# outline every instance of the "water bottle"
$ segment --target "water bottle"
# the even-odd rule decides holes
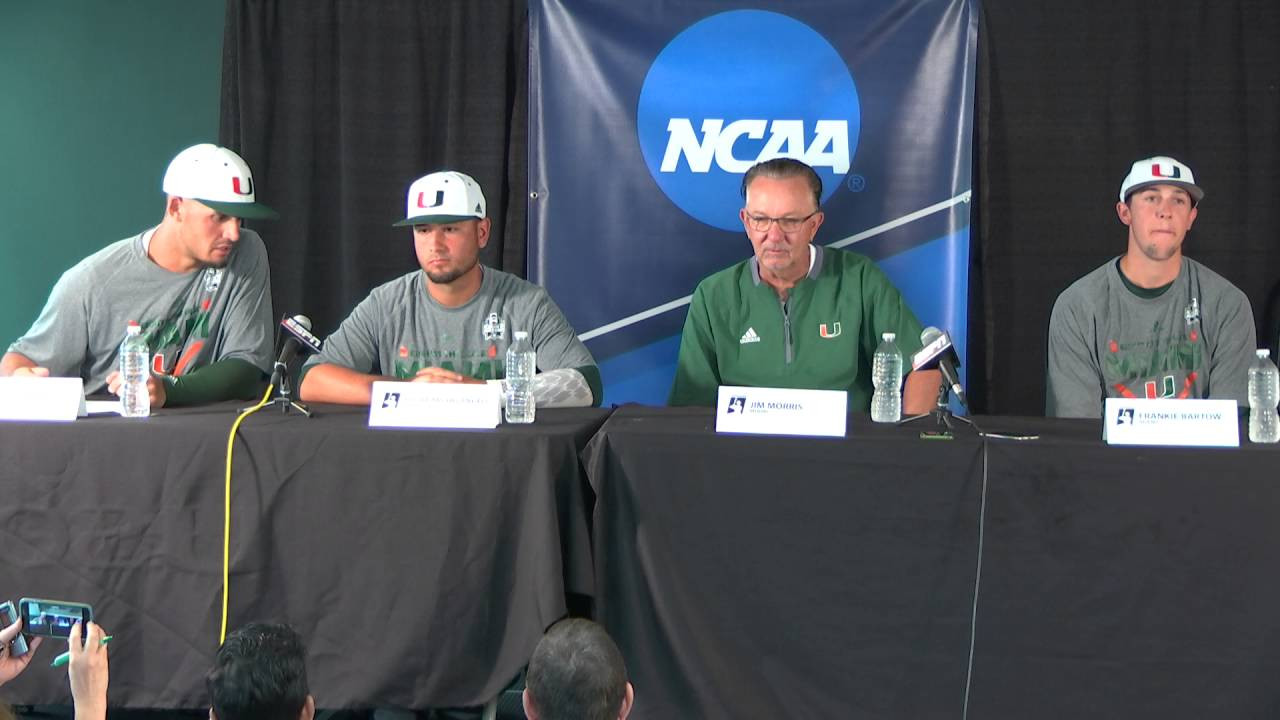
[[[507,350],[505,365],[505,416],[507,423],[534,423],[536,409],[532,389],[532,384],[536,369],[536,354],[526,331],[515,331],[514,341]]]
[[[130,321],[127,327],[127,332],[119,353],[119,368],[122,383],[120,393],[121,414],[126,417],[148,417],[150,413],[150,398],[147,384],[151,359],[149,349],[141,333],[141,328],[138,322]]]
[[[903,363],[903,356],[895,341],[896,337],[895,333],[886,332],[882,334],[882,342],[874,354],[872,366],[872,379],[874,390],[871,407],[871,415],[873,422],[894,423],[901,419],[901,387]]]
[[[1277,413],[1277,403],[1280,398],[1280,372],[1269,359],[1269,349],[1257,349],[1255,360],[1249,369],[1248,394],[1250,408],[1249,417],[1249,440],[1255,443],[1275,443],[1280,440],[1280,418]]]

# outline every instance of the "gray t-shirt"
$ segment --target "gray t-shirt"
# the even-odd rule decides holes
[[[186,273],[173,273],[158,266],[146,256],[145,246],[154,229],[106,246],[65,272],[55,285],[42,312],[26,334],[8,348],[49,369],[52,376],[82,377],[87,394],[105,391],[107,376],[117,368],[117,354],[129,321],[138,320],[153,356],[152,371],[179,376],[223,359],[240,358],[266,371],[271,365],[274,327],[272,322],[268,259],[263,240],[253,231],[244,228],[224,268],[206,268]]]
[[[502,379],[505,375],[505,353],[517,330],[528,331],[537,354],[538,371],[594,366],[594,360],[544,289],[508,273],[485,267],[481,287],[473,298],[460,307],[452,308],[439,304],[427,292],[424,273],[418,269],[374,289],[325,341],[322,351],[308,360],[303,372],[320,363],[330,363],[361,372],[379,374],[403,380],[410,379],[423,367],[437,366],[483,380]]]
[[[1184,256],[1180,274],[1166,291],[1154,298],[1140,297],[1124,284],[1115,258],[1075,282],[1059,295],[1052,312],[1048,336],[1047,416],[1100,418],[1106,397],[1234,399],[1247,406],[1247,372],[1254,354],[1256,335],[1250,303],[1244,293],[1212,270]]]

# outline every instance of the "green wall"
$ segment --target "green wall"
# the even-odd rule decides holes
[[[217,142],[224,2],[215,0],[0,0],[0,309],[0,351],[30,327],[60,273],[91,252],[159,222],[163,209],[161,179],[168,162],[179,149],[199,141]]]

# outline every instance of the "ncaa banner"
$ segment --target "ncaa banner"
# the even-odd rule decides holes
[[[739,215],[741,175],[759,160],[780,156],[797,157],[815,168],[823,182],[822,207],[827,217],[814,242],[869,255],[891,277],[923,324],[948,329],[965,359],[977,0],[816,0],[804,3],[634,0],[535,0],[530,3],[529,261],[530,278],[546,287],[599,362],[606,386],[605,404],[632,402],[664,404],[673,378],[681,331],[693,289],[702,278],[752,255]]]

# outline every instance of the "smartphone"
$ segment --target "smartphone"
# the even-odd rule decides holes
[[[23,621],[23,629],[28,635],[68,638],[72,626],[77,622],[81,623],[82,627],[93,619],[92,607],[88,604],[68,601],[22,598],[18,604],[18,611]]]
[[[7,600],[0,604],[0,627],[7,627],[15,622],[19,618],[12,601]],[[14,657],[20,657],[26,654],[29,649],[24,635],[20,632],[10,643],[10,655]]]

